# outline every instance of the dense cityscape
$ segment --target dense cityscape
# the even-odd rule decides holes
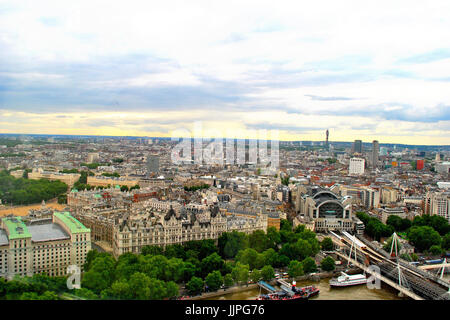
[[[448,146],[437,147],[385,145],[376,141],[332,142],[327,131],[322,142],[279,142],[279,169],[261,161],[249,162],[249,143],[245,144],[245,164],[228,164],[226,159],[212,164],[196,161],[193,144],[189,161],[175,165],[170,156],[180,139],[159,138],[2,135],[0,139],[0,213],[2,217],[0,232],[0,293],[3,299],[188,299],[211,298],[248,290],[262,281],[269,283],[281,279],[311,281],[330,278],[349,268],[349,261],[339,255],[338,235],[354,235],[371,246],[429,274],[430,281],[442,270],[437,286],[443,290],[448,282],[445,263],[440,269],[427,267],[442,264],[450,249],[450,150]],[[68,267],[74,265],[80,269],[81,286],[72,290],[67,288]],[[434,299],[415,290],[411,291],[422,299]],[[392,252],[393,237],[397,237],[398,252]],[[205,148],[211,140],[202,139]]]
[[[97,311],[102,319],[108,311],[118,318],[162,316],[177,319],[321,318],[408,317],[407,313],[445,311],[450,297],[450,1],[368,1],[211,0],[119,1],[97,0],[60,1],[0,0],[0,303],[4,316],[10,312],[22,317],[86,317]]]

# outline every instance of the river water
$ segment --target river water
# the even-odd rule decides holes
[[[311,300],[400,300],[406,298],[401,298],[397,295],[397,291],[389,287],[382,283],[381,285],[381,289],[370,289],[365,285],[361,285],[343,288],[330,288],[329,283],[329,279],[323,279],[319,282],[309,281],[297,281],[297,287],[301,287],[311,285],[313,285],[319,288],[320,292],[318,296],[311,298]],[[253,289],[242,292],[222,295],[214,298],[210,298],[210,300],[253,300],[260,294],[260,289]],[[265,293],[263,289],[261,293]]]

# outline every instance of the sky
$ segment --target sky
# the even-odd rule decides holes
[[[450,1],[445,1],[309,1],[247,1],[243,0],[165,1],[0,1],[0,133],[151,136],[170,137],[183,132],[191,133],[200,123],[204,137],[221,136],[244,138],[261,137],[267,129],[267,137],[278,136],[280,140],[304,140],[323,141],[328,128],[330,141],[351,141],[358,139],[368,142],[441,145],[450,143]]]

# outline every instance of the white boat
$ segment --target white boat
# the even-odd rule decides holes
[[[339,287],[353,286],[354,285],[366,284],[368,280],[364,274],[350,275],[345,274],[347,273],[342,272],[342,276],[337,277],[339,278],[334,278],[329,281],[330,286]]]

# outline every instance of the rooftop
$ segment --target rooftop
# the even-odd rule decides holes
[[[70,229],[71,233],[79,233],[90,232],[90,229],[86,228],[83,224],[73,217],[71,216],[69,212],[56,212],[55,211],[54,216],[58,218]]]
[[[4,229],[0,229],[0,245],[7,245],[9,242],[8,238],[7,233]]]
[[[44,224],[28,225],[28,229],[32,236],[32,242],[53,241],[66,239],[70,239],[70,236],[64,231],[62,227],[55,223],[48,223]]]
[[[10,240],[14,239],[29,238],[32,236],[29,232],[27,227],[20,217],[8,217],[3,219],[2,218],[3,223],[8,230],[8,237]]]

